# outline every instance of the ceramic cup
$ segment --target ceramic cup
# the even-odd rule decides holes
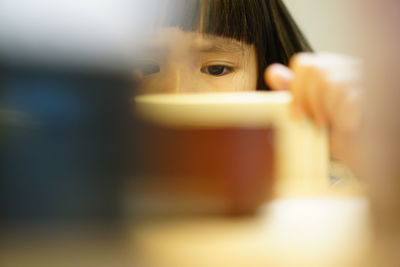
[[[272,197],[306,187],[311,184],[324,184],[327,180],[328,151],[325,132],[306,119],[296,120],[292,115],[290,105],[292,96],[286,92],[240,92],[234,93],[159,94],[138,96],[135,100],[135,113],[137,118],[135,140],[135,148],[136,196],[141,199],[136,201],[146,207],[156,206],[168,213],[174,211],[238,214],[252,213]]]

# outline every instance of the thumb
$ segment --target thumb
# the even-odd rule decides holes
[[[273,63],[267,67],[264,73],[264,78],[266,83],[271,89],[272,90],[290,90],[290,84],[293,78],[293,74],[291,70],[287,67],[281,64],[277,63]]]

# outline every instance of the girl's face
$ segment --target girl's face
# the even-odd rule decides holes
[[[139,72],[143,78],[139,91],[144,94],[151,93],[173,93],[196,92],[217,92],[238,91],[255,90],[257,82],[257,68],[255,48],[251,45],[246,44],[232,39],[220,37],[193,32],[185,32],[177,28],[164,28],[157,33],[146,46],[145,51],[139,57],[138,62],[140,67]]]

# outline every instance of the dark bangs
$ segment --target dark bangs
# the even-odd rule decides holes
[[[258,60],[258,85],[257,89],[268,89],[264,81],[263,74],[265,69],[269,64],[277,62],[287,65],[291,56],[297,52],[308,51],[312,50],[310,46],[306,40],[281,0],[170,0],[165,2],[172,9],[166,11],[162,24],[165,26],[178,27],[186,31],[199,31],[206,34],[210,34],[235,39],[255,46]]]

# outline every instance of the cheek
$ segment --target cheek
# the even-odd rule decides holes
[[[239,85],[240,83],[241,89],[238,90],[247,91],[253,91],[257,89],[256,87],[257,83],[257,74],[255,71],[251,70],[252,71],[247,71],[242,73],[241,77],[235,77],[235,82]]]
[[[226,89],[226,91],[251,91],[256,90],[256,83],[257,77],[255,73],[247,71],[239,71],[237,72],[232,74],[225,77],[220,77],[218,81],[219,85],[218,86],[222,88],[222,87]]]
[[[142,80],[137,89],[138,93],[141,94],[164,93],[163,92],[162,87],[162,83],[158,77],[156,78],[149,78],[147,77]]]

